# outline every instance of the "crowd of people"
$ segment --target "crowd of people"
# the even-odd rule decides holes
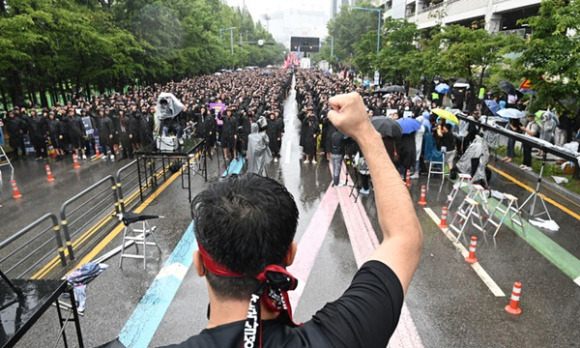
[[[52,107],[16,107],[5,112],[2,118],[6,129],[14,161],[27,153],[25,143],[29,142],[37,159],[43,159],[50,155],[60,159],[68,154],[76,154],[80,160],[96,152],[96,144],[100,149],[100,153],[110,160],[132,158],[134,151],[154,145],[156,134],[203,138],[207,140],[207,149],[211,154],[219,140],[223,148],[225,158],[230,160],[246,153],[252,123],[262,116],[266,118],[266,125],[259,131],[268,131],[270,149],[276,161],[279,156],[281,138],[285,132],[282,118],[283,102],[291,85],[291,75],[283,70],[267,71],[246,71],[220,75],[201,76],[165,85],[129,88],[127,93],[86,97],[74,95],[65,105],[57,104]],[[171,93],[184,104],[183,111],[173,118],[155,122],[156,97],[162,92]]]
[[[262,171],[265,163],[272,159],[278,161],[284,131],[283,104],[291,88],[293,72],[296,77],[296,95],[301,125],[300,144],[303,149],[304,163],[316,163],[321,153],[326,160],[334,162],[335,175],[339,174],[341,161],[344,157],[357,159],[356,164],[363,179],[363,194],[368,192],[368,174],[362,154],[358,153],[356,144],[346,137],[339,135],[327,116],[329,109],[328,101],[331,96],[356,91],[362,96],[369,117],[386,116],[395,120],[402,118],[413,118],[422,125],[417,130],[394,139],[386,139],[385,144],[401,175],[411,171],[411,178],[417,178],[420,172],[427,173],[427,162],[432,160],[434,151],[443,152],[450,170],[478,133],[475,126],[462,121],[457,125],[437,116],[431,110],[442,106],[444,98],[449,98],[451,110],[463,113],[474,119],[494,114],[484,100],[488,99],[500,108],[514,108],[523,110],[526,106],[517,96],[499,93],[476,96],[467,88],[455,88],[446,93],[433,93],[429,100],[419,92],[412,97],[402,93],[379,93],[354,82],[352,76],[292,68],[235,72],[221,75],[205,75],[163,85],[129,88],[126,94],[94,95],[90,98],[75,96],[64,105],[57,104],[52,107],[17,107],[4,113],[4,121],[14,158],[26,153],[25,140],[29,141],[37,158],[45,158],[50,154],[58,159],[72,152],[83,159],[94,153],[97,143],[104,158],[116,159],[132,158],[135,150],[154,145],[154,134],[204,138],[210,157],[219,141],[226,161],[246,156],[252,133],[256,133],[252,149],[268,150],[260,160],[261,165],[251,165],[249,171]],[[562,145],[566,142],[571,124],[570,119],[547,111],[539,117],[531,114],[521,119],[510,119],[506,128],[518,133],[523,133]],[[171,93],[184,104],[183,111],[173,118],[155,122],[156,99],[160,92]],[[522,170],[531,168],[531,147],[524,145]],[[515,156],[515,140],[509,139],[505,161],[510,162]]]

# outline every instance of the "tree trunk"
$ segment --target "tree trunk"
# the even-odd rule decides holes
[[[48,100],[46,94],[46,90],[43,89],[45,88],[40,88],[40,98],[41,106],[45,107],[44,106],[48,107]]]
[[[67,100],[66,94],[65,92],[64,83],[62,82],[57,83],[59,90],[62,97],[63,105],[66,104]]]
[[[9,92],[13,106],[19,106],[24,105],[24,97],[21,80],[18,71],[10,71],[8,75],[11,82],[12,80],[12,84]]]

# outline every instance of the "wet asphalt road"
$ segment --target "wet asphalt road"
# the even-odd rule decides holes
[[[507,296],[496,298],[421,206],[415,205],[424,231],[424,245],[422,258],[406,300],[424,347],[580,347],[580,331],[578,327],[580,308],[580,286],[522,238],[504,225],[495,242],[489,237],[487,244],[481,237],[477,252],[479,263]],[[88,286],[87,310],[81,320],[86,346],[92,347],[115,339],[190,223],[189,206],[186,193],[177,181],[170,185],[144,212],[163,215],[167,218],[156,221],[162,253],[150,249],[147,269],[143,270],[140,261],[126,259],[123,270],[118,268],[118,255],[106,261],[111,267]],[[28,160],[15,163],[19,187],[24,197],[16,202],[5,184],[0,197],[0,240],[47,211],[55,212],[62,202],[87,185],[107,175],[112,174],[126,162],[114,163],[102,161],[84,164],[80,172],[73,170],[71,161],[53,163],[52,170],[57,182],[47,184],[43,163]],[[338,297],[347,287],[357,268],[342,213],[339,206],[316,259],[310,277],[295,313],[298,321],[306,320],[325,303]],[[286,132],[279,162],[270,164],[268,174],[286,185],[297,201],[300,211],[300,219],[296,239],[300,241],[331,181],[327,162],[322,160],[316,165],[302,163],[298,141],[299,123],[296,118],[296,106],[291,97],[285,109]],[[151,342],[151,346],[180,342],[206,326],[207,292],[204,281],[190,268]],[[561,227],[559,232],[541,231],[575,257],[580,259],[580,240],[578,220],[548,204],[549,211]],[[17,347],[49,347],[58,333],[55,310],[49,310],[19,343]],[[432,180],[427,195],[428,206],[439,216],[446,195],[451,189],[451,184],[446,181],[437,200],[440,179]],[[523,285],[521,304],[524,313],[518,317],[508,315],[503,309],[508,303],[514,281],[521,281]],[[495,174],[490,183],[493,189],[514,194],[523,200],[528,195],[522,188]],[[373,199],[372,195],[361,198],[375,230],[379,231]],[[216,157],[209,164],[209,183],[217,181],[224,169],[222,160],[218,169]],[[419,200],[420,186],[426,184],[426,178],[412,181],[411,194],[415,202]],[[207,186],[198,175],[192,180],[194,194]],[[102,253],[120,245],[121,239],[117,236]],[[467,235],[475,234],[475,230],[469,229]]]

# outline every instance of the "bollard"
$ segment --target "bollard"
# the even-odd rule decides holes
[[[440,228],[449,228],[447,224],[447,208],[448,207],[444,206],[443,207],[440,224],[439,225]]]
[[[515,282],[513,287],[511,299],[509,305],[505,306],[505,310],[509,313],[515,315],[520,315],[522,312],[521,308],[519,308],[519,303],[520,299],[521,289],[522,286],[520,282]]]
[[[22,195],[20,193],[15,180],[14,179],[12,180],[11,181],[13,192],[13,198],[16,199],[22,198]]]
[[[95,151],[96,155],[95,155],[97,159],[101,157],[100,151],[99,150],[99,146],[97,145],[95,145]]]
[[[78,161],[76,153],[73,153],[74,169],[79,169],[81,168],[78,162]]]
[[[466,261],[471,264],[478,262],[478,261],[475,255],[476,254],[477,238],[476,236],[472,236],[471,239],[469,249],[469,253],[468,257],[465,258]]]
[[[55,180],[51,172],[51,168],[50,168],[49,164],[46,164],[45,168],[46,168],[47,177],[47,181],[49,182],[53,182]]]
[[[421,190],[421,197],[419,202],[417,203],[420,205],[427,205],[426,198],[426,186],[424,185],[422,185]]]

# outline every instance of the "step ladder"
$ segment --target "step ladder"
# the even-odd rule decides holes
[[[466,197],[468,197],[474,200],[481,202],[481,207],[483,211],[486,215],[486,219],[490,214],[489,213],[489,203],[483,186],[476,184],[472,184],[474,185],[470,185],[469,190]]]
[[[471,185],[472,176],[468,174],[459,174],[459,181],[453,185],[453,188],[451,192],[448,196],[447,209],[450,210],[453,203],[459,191],[463,186],[465,184]]]
[[[522,220],[521,216],[521,212],[520,208],[518,204],[518,198],[510,194],[502,193],[502,197],[497,205],[486,221],[483,227],[485,229],[490,224],[495,227],[495,230],[493,236],[495,238],[499,230],[503,224],[507,216],[510,212],[512,213],[510,217],[513,224],[519,225],[523,233],[525,236],[525,231]],[[498,221],[494,221],[496,211],[498,211],[502,213],[501,219]],[[505,209],[500,208],[504,202],[504,201],[508,201]],[[513,217],[517,216],[517,220]]]
[[[121,252],[120,256],[119,267],[122,268],[123,258],[143,259],[143,268],[146,269],[147,251],[147,245],[156,246],[160,253],[161,251],[155,233],[157,226],[151,226],[147,220],[160,218],[164,217],[153,215],[142,215],[126,212],[119,215],[119,219],[123,222],[125,226],[123,234],[123,239],[121,247]],[[127,242],[129,242],[133,241],[136,249],[135,253],[129,253],[125,251]],[[134,228],[132,224],[140,223],[141,228]],[[139,246],[143,248],[143,253],[139,255]],[[153,241],[151,242],[147,240],[148,235],[152,237]]]
[[[458,233],[456,240],[457,243],[462,236],[467,241],[464,235],[465,228],[469,222],[477,229],[482,232],[484,232],[481,212],[480,211],[480,203],[474,199],[470,197],[465,197],[458,209],[449,227],[453,230]],[[458,218],[459,216],[459,220],[458,222],[459,226],[455,226],[455,222]],[[484,237],[485,239],[485,232]]]

